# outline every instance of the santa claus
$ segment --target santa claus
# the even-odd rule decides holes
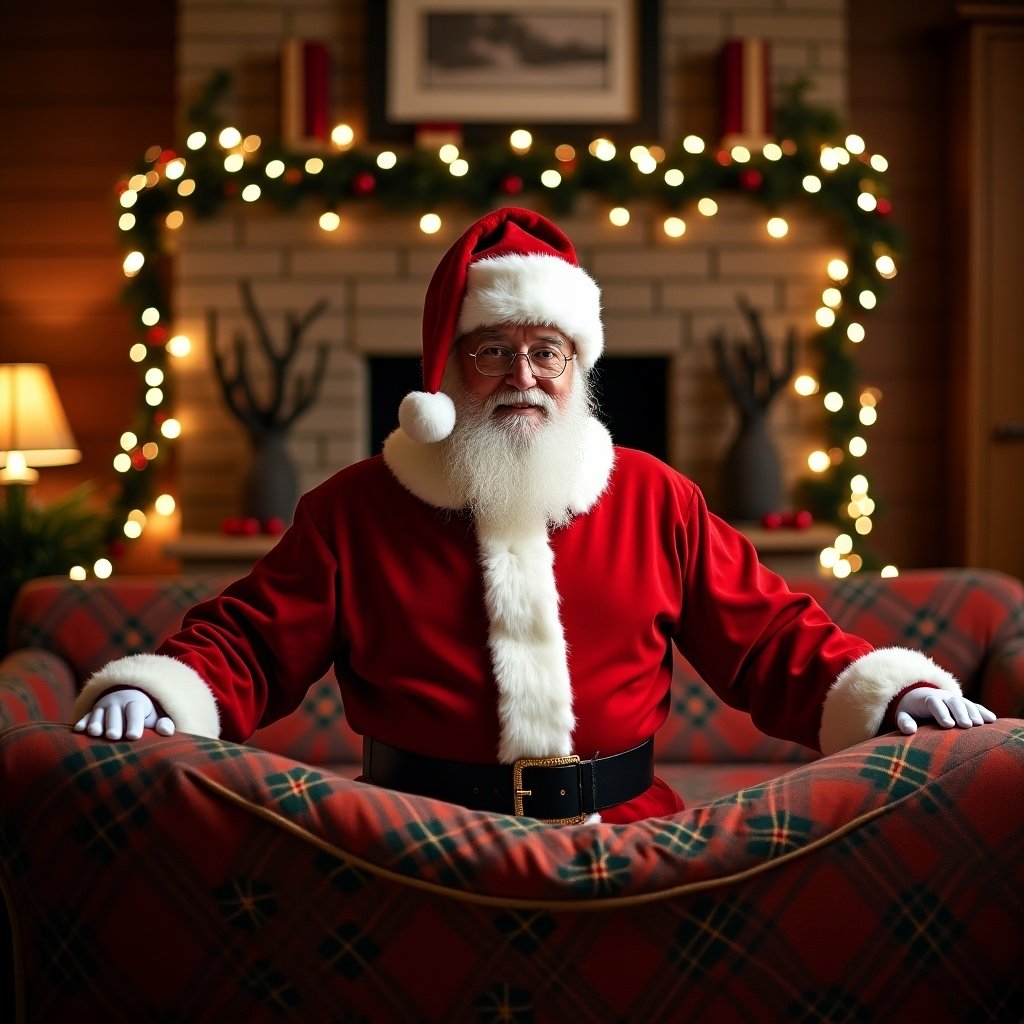
[[[536,212],[506,207],[481,218],[445,253],[428,286],[423,317],[423,390],[407,395],[381,454],[340,471],[300,500],[292,527],[248,575],[188,613],[181,629],[156,651],[111,662],[87,682],[76,707],[77,730],[111,739],[137,739],[145,728],[185,731],[240,741],[297,706],[310,686],[333,665],[350,725],[364,736],[364,780],[490,811],[520,814],[562,823],[629,821],[682,809],[678,796],[653,774],[653,736],[667,715],[674,643],[727,703],[748,710],[761,730],[829,753],[869,738],[890,724],[911,733],[921,719],[964,728],[995,719],[989,710],[964,699],[955,680],[923,654],[907,649],[878,649],[838,628],[815,602],[763,567],[745,537],[712,514],[694,483],[648,454],[616,447],[593,413],[589,375],[604,346],[599,292],[562,231]]]

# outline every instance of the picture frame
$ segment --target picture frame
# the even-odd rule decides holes
[[[419,125],[456,124],[468,142],[482,142],[519,126],[570,141],[605,133],[624,141],[658,138],[659,55],[658,50],[658,0],[479,0],[367,0],[369,128],[371,139],[411,142]]]

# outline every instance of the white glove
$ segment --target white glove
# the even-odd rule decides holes
[[[124,689],[106,692],[97,700],[92,709],[75,724],[74,731],[85,732],[94,737],[104,736],[110,740],[133,740],[141,738],[144,728],[151,728],[161,735],[170,737],[175,731],[174,723],[170,717],[159,715],[152,699],[147,693],[137,689]]]
[[[903,696],[897,705],[895,719],[896,726],[902,733],[910,735],[916,732],[918,721],[934,721],[944,728],[966,728],[996,721],[997,716],[984,706],[965,698],[959,693],[927,687],[917,687]]]

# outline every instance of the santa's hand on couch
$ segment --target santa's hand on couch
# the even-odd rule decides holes
[[[96,701],[91,710],[75,724],[74,729],[94,737],[102,736],[110,740],[134,740],[140,738],[145,728],[150,728],[164,736],[172,735],[175,730],[174,721],[159,710],[150,696],[142,690],[130,688],[107,691]]]
[[[944,728],[967,728],[995,721],[997,716],[984,706],[965,698],[959,693],[927,687],[918,687],[905,694],[898,703],[895,716],[895,724],[902,733],[909,735],[917,732],[918,721],[933,721]]]

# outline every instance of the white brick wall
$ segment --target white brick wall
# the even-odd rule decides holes
[[[466,209],[443,210],[444,228],[431,239],[419,232],[415,217],[368,208],[345,215],[340,230],[327,235],[317,227],[315,209],[302,208],[287,216],[261,210],[242,210],[185,228],[178,239],[174,294],[176,329],[193,338],[193,353],[177,365],[177,413],[185,430],[177,448],[184,530],[216,529],[223,517],[239,512],[239,491],[248,456],[245,434],[223,406],[208,360],[205,313],[216,308],[222,348],[237,335],[247,338],[253,367],[263,366],[241,304],[237,281],[246,277],[279,345],[287,312],[301,314],[323,298],[328,307],[312,326],[294,373],[308,372],[317,342],[330,343],[330,357],[317,404],[295,426],[289,442],[305,490],[369,451],[366,354],[418,354],[421,302],[429,275],[443,251],[473,217]],[[789,237],[772,241],[764,230],[765,212],[741,199],[725,202],[714,219],[686,211],[687,233],[678,241],[664,236],[659,211],[639,207],[624,230],[609,225],[602,204],[590,198],[560,224],[577,245],[581,260],[604,288],[608,353],[670,356],[669,460],[703,484],[714,501],[716,467],[735,426],[735,412],[712,363],[708,340],[719,330],[736,339],[746,336],[735,298],[741,292],[761,311],[772,339],[779,344],[792,326],[804,337],[812,331],[827,260],[841,250],[828,224],[802,210],[787,210]],[[213,69],[228,68],[236,77],[228,111],[243,132],[275,133],[277,119],[277,54],[282,37],[294,33],[328,40],[332,49],[337,114],[360,129],[363,91],[362,0],[180,0],[179,93],[182,110]],[[845,109],[844,0],[662,0],[663,138],[691,131],[713,136],[717,116],[715,62],[723,38],[760,33],[771,41],[776,87],[802,73],[814,79],[813,100]],[[807,452],[820,441],[817,405],[787,393],[773,406],[772,419],[788,480],[800,475]]]

